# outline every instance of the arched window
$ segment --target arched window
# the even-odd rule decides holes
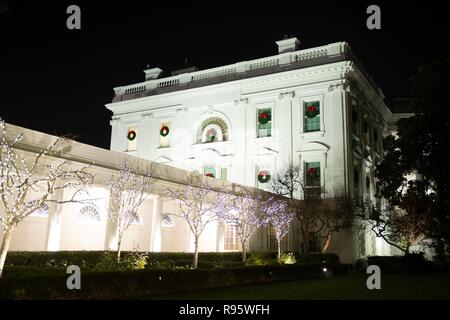
[[[100,214],[98,210],[95,206],[91,205],[87,205],[83,207],[82,207],[78,214],[77,218],[77,222],[86,223],[97,223],[101,221]]]
[[[198,129],[196,135],[196,143],[204,143],[222,141],[228,141],[228,127],[225,121],[218,117],[213,117],[205,120]]]

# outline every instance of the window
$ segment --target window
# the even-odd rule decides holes
[[[222,168],[220,169],[221,173],[221,177],[220,179],[225,181],[226,179],[227,181],[227,168]]]
[[[320,196],[321,176],[320,162],[307,162],[305,165],[305,186],[306,196]]]
[[[129,127],[127,132],[128,146],[127,151],[136,151],[137,149],[137,134],[138,132],[137,127]]]
[[[206,131],[206,142],[215,142],[217,137],[218,137],[218,133],[216,129],[213,126]]]
[[[314,233],[310,233],[308,248],[309,246],[309,252],[321,252],[322,249],[321,244],[321,238],[318,232],[312,232]]]
[[[173,217],[170,213],[161,213],[161,226],[164,227],[174,227],[175,225],[175,221]]]
[[[160,139],[160,147],[169,147],[170,145],[171,127],[171,123],[169,122],[162,122],[160,125],[160,129],[159,133]]]
[[[41,217],[47,217],[49,213],[49,206],[45,203],[44,203],[37,209],[30,214],[30,216]],[[33,207],[34,207],[39,204],[40,201],[38,200],[31,200],[33,201],[29,201],[25,206],[30,208]]]
[[[204,174],[204,175],[215,178],[216,176],[216,169],[215,167],[205,166],[203,170]]]
[[[238,251],[239,249],[239,240],[236,228],[236,226],[232,224],[225,223],[224,242],[224,250],[229,251]]]
[[[305,132],[309,132],[320,131],[321,128],[320,123],[320,102],[318,101],[313,101],[311,102],[305,102],[304,107],[304,130]]]
[[[379,137],[378,130],[374,129],[373,134],[374,143],[374,147],[376,151],[379,151]]]
[[[371,182],[370,173],[366,173],[366,193],[370,194]]]
[[[257,114],[257,137],[270,137],[271,135],[272,123],[272,117],[271,108],[259,108]]]
[[[357,136],[359,136],[358,123],[358,112],[354,110],[352,112],[352,127],[353,133]]]
[[[213,117],[205,120],[198,129],[196,135],[196,143],[208,143],[220,141],[228,141],[228,127],[225,121],[218,117]]]
[[[354,190],[354,197],[357,202],[358,204],[359,202],[360,193],[359,178],[359,171],[357,167],[355,165],[353,172]]]
[[[369,143],[369,127],[367,122],[365,120],[364,123],[364,142],[367,146]]]
[[[77,222],[82,223],[97,223],[101,221],[100,214],[98,210],[95,206],[91,205],[87,205],[83,207],[82,207],[78,214],[77,218]]]

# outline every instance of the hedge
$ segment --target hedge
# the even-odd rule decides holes
[[[6,276],[0,280],[0,299],[124,299],[143,298],[151,296],[179,292],[186,292],[227,286],[262,283],[277,281],[324,277],[323,264],[306,264],[304,265],[269,266],[252,266],[223,269],[193,270],[180,269],[176,270],[148,270],[130,271],[98,272],[82,271],[81,278],[81,290],[67,290],[66,281],[69,275],[60,270],[51,274],[43,274],[25,277],[12,277]]]
[[[94,269],[97,264],[101,262],[106,251],[68,251],[46,252],[40,252],[10,251],[6,257],[5,267],[12,266],[32,266],[42,268],[54,267],[57,268],[64,268],[70,265],[77,265],[81,268],[86,269]],[[199,268],[233,267],[242,265],[241,261],[242,257],[240,252],[199,252]],[[164,262],[162,265],[177,267],[191,265],[194,253],[153,252],[149,252],[147,262],[146,269],[152,269]],[[298,253],[294,253],[298,264],[309,263],[327,263],[336,265],[339,264],[339,257],[335,254],[314,254],[302,255]],[[268,265],[276,263],[277,252],[254,252],[248,254],[248,264],[264,264]],[[123,252],[121,256],[125,259],[132,252]]]
[[[369,265],[376,265],[380,267],[381,272],[390,273],[401,273],[422,274],[426,274],[430,273],[434,271],[434,267],[432,262],[427,260],[420,254],[409,254],[404,256],[369,256],[367,259],[367,264],[363,263],[362,265],[367,267]]]
[[[48,267],[53,267],[62,268],[72,264],[77,265],[81,268],[90,269],[94,269],[95,266],[102,261],[105,251],[68,251],[46,252],[36,252],[12,251],[8,253],[4,267],[13,266],[31,266],[43,268]],[[211,252],[201,252],[199,255],[199,265],[211,267],[219,267],[231,263],[236,263],[241,261],[241,253],[237,252],[227,252],[223,253]],[[148,255],[147,268],[153,268],[160,262],[170,260],[175,262],[180,261],[192,263],[193,257],[193,253],[149,252]],[[121,257],[125,258],[132,252],[123,252]]]

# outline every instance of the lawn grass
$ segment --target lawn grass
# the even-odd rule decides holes
[[[233,287],[214,289],[188,293],[173,294],[147,298],[152,299],[169,299],[173,300],[184,299],[212,300],[217,299],[222,300],[233,299],[248,299],[287,300],[298,299],[303,300],[316,299],[366,299],[445,299],[450,299],[450,274],[422,275],[385,274],[381,276],[381,290],[368,290],[366,284],[368,275],[362,274],[350,274],[348,275],[338,275],[328,279],[313,279]]]

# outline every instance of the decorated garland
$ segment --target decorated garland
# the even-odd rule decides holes
[[[261,113],[258,117],[258,120],[260,124],[267,124],[271,119],[271,118],[270,114],[263,112],[265,113]]]
[[[160,134],[162,137],[166,137],[169,133],[170,130],[169,129],[167,126],[163,126],[160,130]]]
[[[310,178],[314,178],[314,179],[319,177],[319,170],[317,169],[318,168],[312,167],[307,170],[307,174],[308,174]]]
[[[136,132],[133,130],[129,130],[127,136],[127,137],[129,141],[133,141],[136,137]]]
[[[271,176],[270,175],[267,171],[260,171],[258,175],[258,181],[261,183],[267,183],[270,179]]]
[[[317,116],[319,112],[318,107],[317,107],[313,105],[310,105],[306,107],[306,116],[309,118],[313,118]]]
[[[205,176],[214,178],[214,175],[211,173],[206,173]]]

